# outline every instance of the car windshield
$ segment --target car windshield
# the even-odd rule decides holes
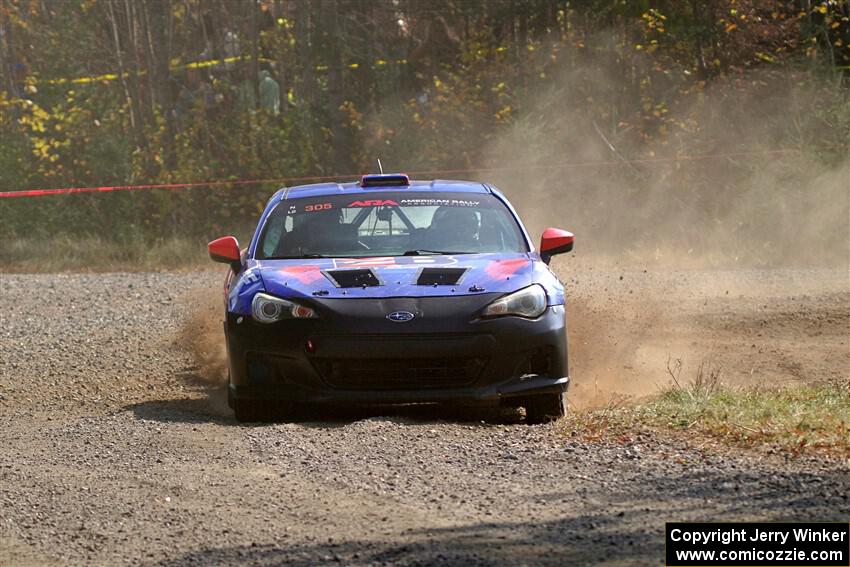
[[[259,239],[255,255],[259,259],[271,259],[317,257],[357,257],[510,252],[526,252],[527,248],[514,216],[501,200],[490,194],[439,192],[405,192],[375,192],[292,199],[280,202],[269,216]]]

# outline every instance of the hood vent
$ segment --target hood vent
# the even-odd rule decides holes
[[[336,270],[328,270],[324,272],[325,276],[329,278],[337,287],[342,288],[367,287],[380,286],[381,282],[371,269],[338,269]]]
[[[420,273],[416,283],[419,285],[455,285],[459,283],[467,270],[466,268],[423,268]]]

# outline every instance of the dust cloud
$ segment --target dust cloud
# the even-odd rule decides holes
[[[525,105],[526,110],[485,149],[481,170],[472,177],[492,182],[508,194],[536,239],[546,226],[561,226],[577,234],[577,256],[597,267],[603,264],[690,268],[808,266],[848,267],[850,260],[850,159],[824,164],[815,160],[818,149],[809,145],[833,140],[822,132],[835,130],[836,147],[847,133],[822,117],[820,93],[838,87],[819,84],[789,88],[790,78],[750,77],[708,88],[687,108],[662,108],[659,117],[649,121],[631,116],[614,116],[619,99],[629,94],[621,76],[608,76],[593,67],[573,70]],[[611,106],[608,116],[588,116],[588,92],[595,108]]]
[[[738,271],[795,268],[831,269],[847,275],[850,262],[850,159],[818,161],[812,143],[831,141],[826,132],[845,137],[840,127],[822,116],[823,93],[835,85],[798,83],[791,78],[751,75],[708,88],[686,107],[661,108],[654,123],[614,115],[624,96],[631,96],[621,74],[606,73],[593,63],[570,71],[529,102],[513,124],[485,149],[481,170],[474,176],[500,187],[516,206],[535,240],[548,225],[576,232],[576,251],[567,258],[556,258],[554,267],[567,286],[572,386],[569,398],[575,407],[593,407],[654,394],[670,381],[667,361],[683,360],[682,381],[692,379],[701,363],[714,364],[715,348],[736,353],[725,357],[725,377],[738,383],[760,376],[781,379],[782,371],[758,372],[771,364],[728,342],[786,357],[781,363],[793,368],[801,354],[784,352],[777,342],[751,342],[751,336],[718,335],[703,327],[702,311],[733,296],[743,298],[718,317],[734,320],[766,307],[761,299],[793,294],[809,286],[761,288],[761,276],[739,277]],[[641,284],[627,292],[607,277],[627,271],[641,274]],[[669,274],[680,270],[701,272],[680,285]],[[608,116],[588,116],[588,96],[595,108],[611,106]],[[746,365],[750,375],[737,371]]]
[[[187,292],[181,302],[188,307],[188,312],[176,339],[176,344],[190,354],[196,366],[193,378],[213,390],[224,387],[227,383],[227,364],[225,342],[222,323],[223,319],[223,305],[221,285],[211,285],[205,288],[197,288]]]

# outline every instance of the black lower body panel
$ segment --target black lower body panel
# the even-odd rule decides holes
[[[569,384],[564,306],[551,306],[535,321],[516,317],[476,320],[472,315],[494,298],[486,294],[472,296],[445,298],[352,299],[315,301],[310,304],[321,314],[318,320],[287,320],[269,325],[258,324],[249,317],[228,314],[225,327],[229,360],[231,399],[271,400],[312,403],[395,404],[402,403],[512,403],[530,395],[565,392]],[[385,315],[398,309],[417,314],[411,322],[392,322]]]

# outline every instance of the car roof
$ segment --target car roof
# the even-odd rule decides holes
[[[346,194],[359,195],[377,192],[397,191],[402,192],[451,192],[474,193],[492,193],[490,187],[479,182],[456,180],[411,180],[409,185],[393,185],[362,187],[359,182],[336,183],[322,183],[294,186],[281,190],[282,199],[291,199],[296,198]]]

